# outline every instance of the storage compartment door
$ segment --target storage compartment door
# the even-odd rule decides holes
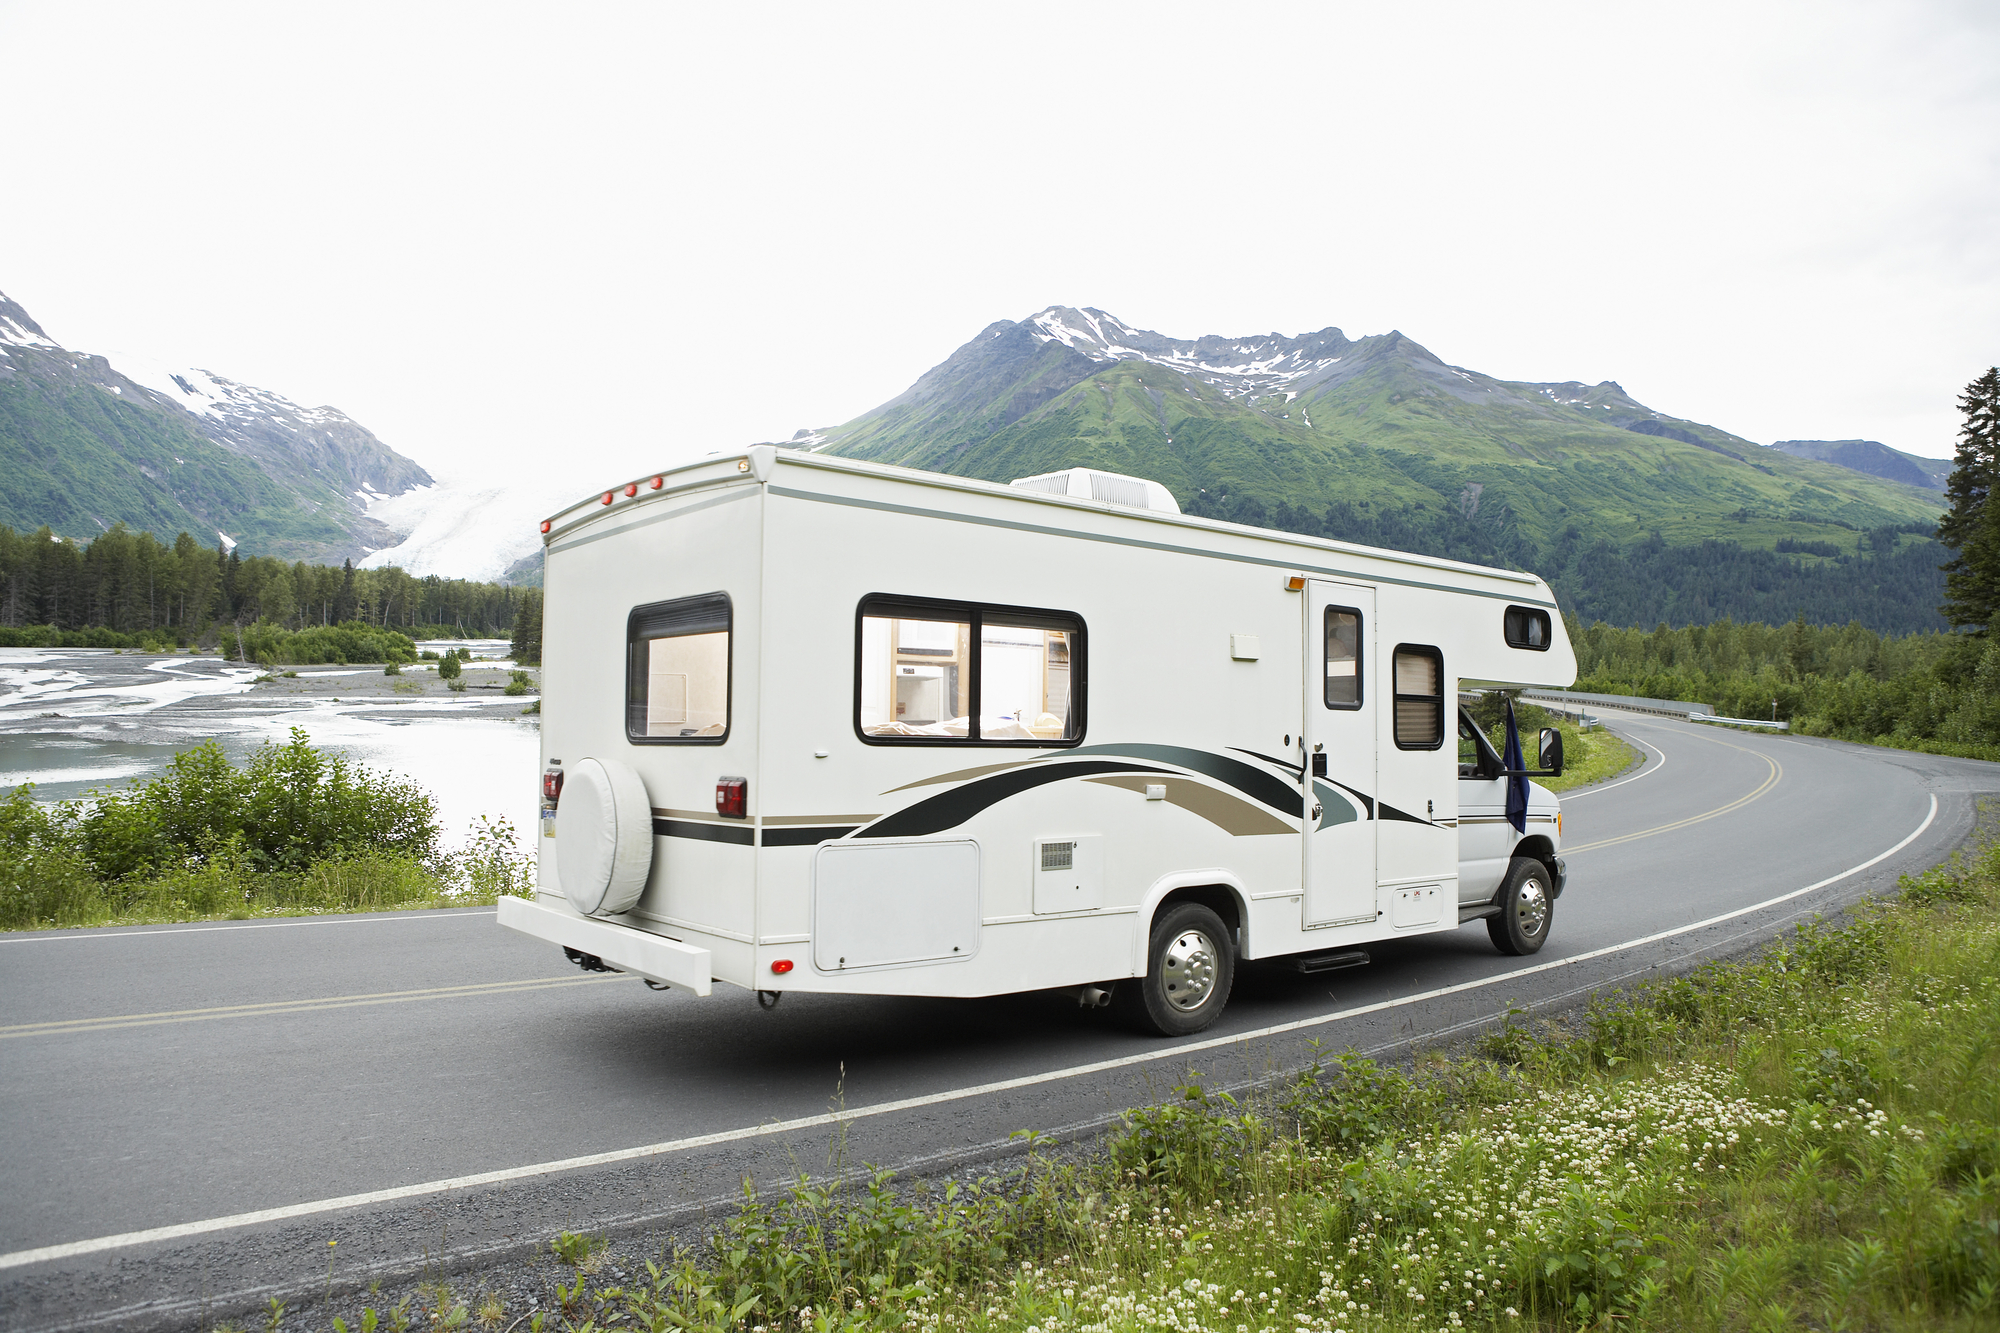
[[[813,960],[818,971],[833,972],[907,964],[964,960],[976,953],[981,927],[979,846],[972,840],[909,842],[834,842],[821,845],[814,858],[812,917]]]

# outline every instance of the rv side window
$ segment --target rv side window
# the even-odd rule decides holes
[[[1082,622],[1066,613],[874,596],[861,603],[857,637],[856,731],[865,742],[883,744],[1068,745],[1082,737]]]
[[[1362,703],[1361,645],[1362,620],[1359,611],[1351,608],[1329,607],[1325,610],[1324,636],[1325,640],[1324,653],[1325,667],[1324,700],[1326,708],[1357,709]]]
[[[729,725],[730,677],[730,600],[724,592],[638,606],[628,616],[627,739],[637,744],[674,743],[720,744],[726,739]]]
[[[1439,650],[1433,647],[1403,644],[1397,647],[1394,654],[1394,733],[1397,746],[1403,749],[1436,749],[1442,746],[1444,709],[1442,659]]]

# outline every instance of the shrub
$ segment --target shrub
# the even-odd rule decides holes
[[[81,849],[98,878],[116,880],[205,863],[221,847],[236,846],[250,870],[299,873],[316,862],[346,852],[373,848],[420,861],[434,856],[439,833],[434,799],[410,782],[355,765],[343,755],[314,748],[301,728],[293,728],[286,744],[264,743],[241,770],[232,766],[218,743],[211,741],[175,755],[161,775],[100,796],[81,822]]]
[[[503,816],[492,818],[482,815],[475,819],[466,848],[458,854],[459,865],[468,887],[478,899],[485,901],[508,895],[526,897],[534,896],[535,858],[519,849],[517,835],[509,819]]]
[[[0,929],[22,929],[45,925],[61,925],[87,919],[101,907],[97,881],[78,845],[74,829],[76,806],[66,802],[51,809],[32,800],[32,783],[15,788],[0,804]]]
[[[519,696],[527,694],[533,689],[534,683],[528,671],[514,670],[510,672],[510,680],[502,693],[511,696]]]

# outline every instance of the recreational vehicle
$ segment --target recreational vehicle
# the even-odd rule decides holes
[[[704,995],[724,981],[774,1005],[785,992],[967,997],[1063,988],[1165,1035],[1204,1029],[1225,1007],[1239,960],[1279,959],[1308,971],[1366,960],[1363,945],[1484,922],[1502,952],[1532,953],[1545,941],[1564,882],[1559,807],[1508,746],[1511,768],[1457,707],[1461,689],[1571,684],[1575,659],[1549,587],[1536,576],[1187,517],[1159,484],[1079,468],[1004,485],[760,446],[618,484],[541,524],[546,553],[540,847],[537,896],[501,900],[500,924],[562,947],[573,962]],[[1541,772],[1560,771],[1560,735],[1544,732]]]

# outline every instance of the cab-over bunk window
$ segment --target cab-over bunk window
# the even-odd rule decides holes
[[[730,718],[731,604],[727,594],[718,592],[635,607],[628,616],[627,737],[634,744],[722,744],[727,738]]]
[[[860,739],[873,744],[974,744],[988,746],[1063,746],[1078,743],[1083,736],[1085,691],[1084,626],[1080,618],[1067,612],[878,595],[863,600],[857,614],[855,725]]]

